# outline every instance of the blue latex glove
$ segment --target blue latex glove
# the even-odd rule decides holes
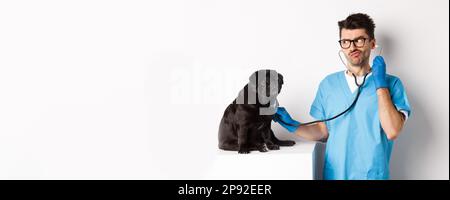
[[[388,88],[388,84],[386,78],[386,65],[382,56],[376,56],[374,59],[372,68],[373,78],[377,89],[382,88]]]
[[[277,122],[291,133],[295,132],[301,123],[291,118],[291,117],[284,107],[278,107],[277,112],[274,114],[273,119],[276,123]],[[284,122],[288,123],[288,124],[282,123]],[[289,123],[291,125],[288,125]],[[293,125],[295,126],[292,126]]]

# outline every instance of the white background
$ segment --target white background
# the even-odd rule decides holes
[[[393,179],[449,179],[449,6],[447,0],[310,1],[212,0],[168,1],[0,1],[0,179],[199,179],[209,167],[217,146],[217,131],[224,109],[235,97],[253,71],[263,68],[275,69],[285,76],[285,84],[279,100],[298,121],[311,121],[308,111],[319,83],[327,74],[344,69],[338,57],[338,21],[355,12],[365,12],[372,16],[377,26],[375,35],[382,47],[389,73],[400,77],[406,88],[413,112],[401,136],[396,142],[391,161],[391,173]],[[283,138],[288,134],[276,124],[274,131]]]

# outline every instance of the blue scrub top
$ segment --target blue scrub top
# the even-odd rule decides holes
[[[329,135],[326,146],[324,170],[324,179],[389,179],[389,162],[393,145],[393,141],[388,139],[381,126],[378,110],[378,101],[373,76],[368,76],[365,83],[362,87],[362,91],[358,100],[354,107],[349,111],[336,119],[326,122]],[[340,71],[327,76],[320,84],[314,101],[310,110],[310,115],[317,119],[324,119],[332,117],[345,110],[353,101],[358,91],[351,92],[345,77],[345,71]],[[399,78],[391,75],[387,75],[387,80],[392,101],[398,110],[403,110],[407,112],[409,117],[411,111],[405,90]]]

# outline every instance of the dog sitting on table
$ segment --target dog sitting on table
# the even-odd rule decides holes
[[[276,138],[271,128],[272,116],[276,113],[278,106],[277,96],[280,92],[283,84],[283,76],[274,70],[260,70],[255,72],[250,76],[250,80],[239,93],[238,97],[227,107],[220,123],[219,132],[219,148],[223,150],[237,151],[244,154],[257,150],[261,152],[266,152],[269,150],[278,150],[280,146],[293,146],[296,142],[288,140],[283,141]]]

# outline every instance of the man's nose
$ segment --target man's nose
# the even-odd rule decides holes
[[[351,41],[349,49],[351,53],[354,49],[356,49],[356,47],[353,41],[352,43]]]

